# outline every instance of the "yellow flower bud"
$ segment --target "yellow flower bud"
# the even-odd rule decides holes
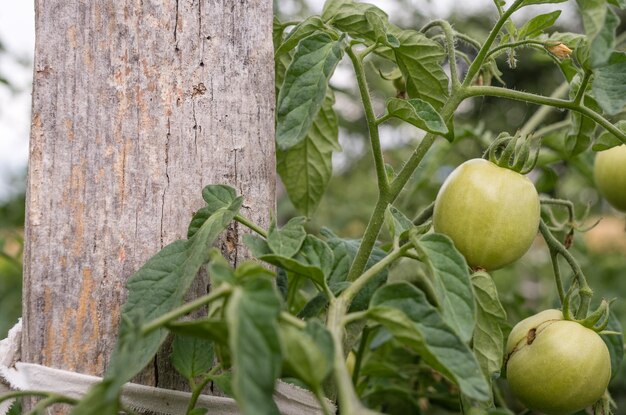
[[[562,43],[558,43],[550,46],[547,46],[547,50],[552,54],[558,58],[561,59],[565,59],[569,57],[572,52],[572,51],[569,47]]]

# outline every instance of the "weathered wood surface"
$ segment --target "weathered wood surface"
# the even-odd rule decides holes
[[[200,193],[204,184],[228,183],[245,196],[243,213],[264,226],[275,203],[273,50],[271,40],[272,2],[260,0],[141,0],[129,1],[37,0],[32,124],[28,189],[23,309],[24,313],[23,360],[83,373],[102,375],[115,341],[126,279],[148,258],[169,242],[185,236],[190,215],[203,204]],[[167,356],[161,356],[142,377],[143,382],[169,388],[180,386],[169,367]],[[239,244],[240,227],[234,226],[222,241],[223,250],[234,263],[244,255]],[[206,284],[198,283],[195,291],[206,292]]]

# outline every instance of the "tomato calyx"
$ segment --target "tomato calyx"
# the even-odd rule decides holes
[[[537,162],[540,148],[540,140],[533,139],[533,135],[524,135],[518,134],[512,136],[503,131],[488,148],[482,157],[501,167],[509,169],[522,174],[526,174],[534,168]]]
[[[563,302],[563,314],[564,320],[574,321],[591,330],[595,331],[596,333],[611,334],[611,332],[606,332],[605,330],[608,325],[610,316],[610,306],[616,299],[607,300],[602,298],[600,305],[586,317],[581,319],[576,319],[574,310],[572,310],[572,298],[574,294],[580,290],[574,289],[575,285],[573,285],[567,292]]]

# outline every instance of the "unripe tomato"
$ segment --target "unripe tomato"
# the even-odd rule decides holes
[[[529,408],[550,415],[564,415],[574,413],[591,405],[603,396],[611,377],[611,366],[608,348],[598,334],[576,322],[564,320],[560,310],[546,310],[519,323],[514,327],[507,342],[507,360],[506,365],[507,379],[512,393]]]
[[[434,207],[433,222],[434,230],[450,237],[459,251],[463,254],[471,267],[492,270],[500,268],[520,258],[530,247],[537,233],[540,216],[540,206],[538,194],[532,182],[522,175],[509,169],[502,168],[484,159],[473,159],[462,164],[446,179],[437,196]]]
[[[617,209],[626,212],[626,145],[621,145],[597,153],[596,156],[594,170],[594,176],[596,185],[601,194],[605,197],[610,204]]]

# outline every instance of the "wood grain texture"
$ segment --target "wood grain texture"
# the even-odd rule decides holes
[[[186,235],[186,227],[194,211],[203,205],[200,191],[205,184],[228,183],[245,197],[242,213],[265,227],[275,203],[273,48],[271,38],[272,2],[260,0],[128,0],[122,1],[36,0],[36,42],[25,249],[23,360],[83,373],[102,375],[114,345],[126,279],[163,246]],[[166,387],[180,387],[165,356],[160,356],[154,366],[142,375],[141,382]],[[234,264],[246,254],[239,244],[241,228],[233,225],[221,242],[223,251]],[[207,292],[206,280],[195,285],[196,294]]]

